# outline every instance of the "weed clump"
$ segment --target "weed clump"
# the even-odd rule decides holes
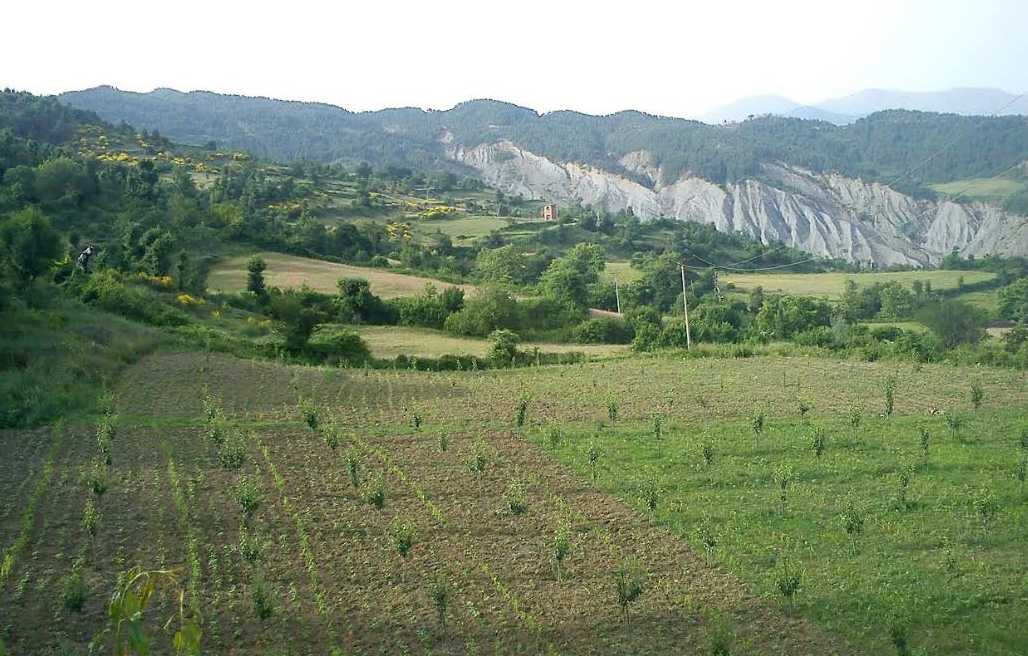
[[[510,514],[515,516],[523,514],[527,511],[527,492],[525,484],[521,481],[516,479],[510,482],[505,492],[504,498]]]

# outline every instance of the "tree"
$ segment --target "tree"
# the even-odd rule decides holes
[[[947,301],[925,307],[918,315],[918,320],[928,326],[939,338],[947,349],[963,344],[974,344],[981,340],[984,335],[984,318],[979,310],[969,304],[958,301]]]
[[[37,208],[29,207],[11,215],[0,224],[0,252],[13,270],[15,277],[23,283],[29,283],[48,269],[52,263],[61,256],[63,249],[60,235],[51,225],[46,216]]]
[[[259,297],[264,297],[266,293],[266,287],[263,273],[266,269],[266,263],[259,255],[253,255],[247,262],[247,269],[248,273],[247,282],[247,290]]]
[[[1028,278],[1021,278],[999,291],[999,301],[1000,313],[1002,317],[1022,323],[1028,323]]]
[[[587,303],[589,288],[599,280],[599,275],[605,265],[603,248],[596,244],[583,244],[575,245],[564,257],[553,261],[541,276],[540,285],[543,294],[558,301],[578,307],[584,307]]]
[[[362,161],[358,166],[355,171],[357,178],[365,180],[371,176],[372,172],[372,167],[366,162]]]
[[[495,366],[500,367],[506,367],[511,366],[517,355],[517,344],[520,342],[518,334],[506,329],[499,329],[493,331],[489,336],[492,343],[488,356],[489,361]]]

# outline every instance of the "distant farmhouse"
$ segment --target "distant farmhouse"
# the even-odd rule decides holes
[[[558,210],[556,205],[552,204],[548,204],[543,207],[542,212],[542,216],[544,220],[549,221],[556,221],[558,217]]]

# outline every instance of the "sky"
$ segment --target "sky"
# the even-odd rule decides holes
[[[165,87],[327,102],[358,111],[405,105],[443,110],[470,98],[496,98],[543,111],[573,109],[599,115],[630,108],[665,115],[693,117],[744,96],[773,93],[807,104],[869,88],[933,91],[959,86],[996,87],[1016,94],[1028,91],[1028,0],[757,1],[727,0],[701,2],[517,0],[508,2],[440,0],[397,2],[391,0],[252,2],[178,0],[174,2],[38,1],[12,3],[4,9],[5,34],[0,41],[0,86],[45,94],[109,84],[133,92]]]

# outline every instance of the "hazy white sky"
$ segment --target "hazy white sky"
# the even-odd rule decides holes
[[[443,109],[463,100],[490,96],[545,111],[567,108],[602,114],[628,108],[688,117],[749,94],[777,93],[808,103],[870,87],[925,91],[960,86],[993,86],[1018,94],[1028,90],[1028,0],[759,1],[717,0],[702,2],[516,0],[508,2],[420,0],[234,2],[182,0],[176,2],[34,1],[5,5],[0,53],[0,85],[44,94],[105,84],[138,92],[161,86],[328,102],[357,110],[407,105]]]

